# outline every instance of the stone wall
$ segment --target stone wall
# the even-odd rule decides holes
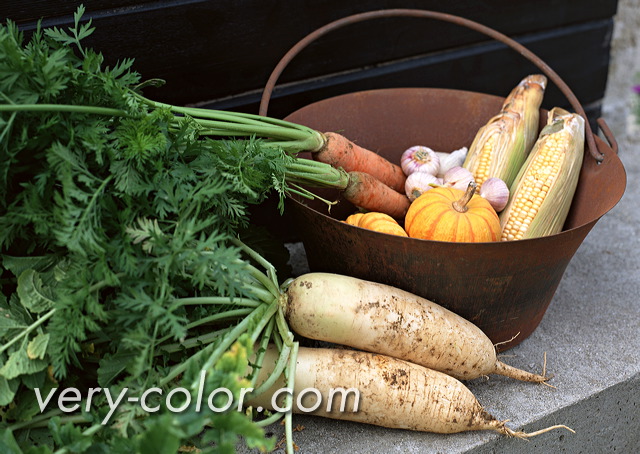
[[[633,85],[640,85],[640,0],[619,0],[611,46],[611,59],[607,87],[603,104],[602,114],[613,133],[619,143],[620,154],[640,149],[640,124],[636,114],[640,97],[635,95],[633,91]]]

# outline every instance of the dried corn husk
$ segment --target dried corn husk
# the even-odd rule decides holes
[[[561,231],[569,211],[577,185],[584,155],[585,120],[580,115],[574,114],[560,108],[554,108],[549,112],[548,123],[543,129],[524,165],[514,181],[509,202],[500,215],[503,241],[538,237],[555,234]]]
[[[470,147],[465,160],[463,166],[471,171],[477,184],[481,187],[482,183],[488,178],[495,177],[501,179],[510,187],[537,137],[539,122],[539,112],[546,84],[546,77],[542,75],[530,75],[523,79],[510,93],[504,101],[501,111],[487,122],[477,133]]]

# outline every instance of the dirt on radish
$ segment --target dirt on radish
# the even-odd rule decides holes
[[[446,373],[462,380],[468,380],[491,374],[498,374],[524,381],[545,382],[548,377],[518,369],[501,362],[496,355],[496,349],[489,338],[475,325],[454,313],[424,298],[394,287],[351,277],[328,273],[308,273],[297,278],[290,284],[282,301],[288,323],[295,332],[307,338],[324,341],[399,358]]]
[[[552,426],[532,433],[511,430],[503,420],[495,418],[485,410],[472,393],[462,382],[446,374],[412,363],[384,355],[338,348],[308,348],[300,347],[296,363],[292,411],[299,414],[304,413],[334,419],[354,421],[390,428],[439,433],[453,433],[469,431],[490,430],[506,435],[527,438],[557,428],[571,429],[563,425]],[[273,394],[285,387],[282,378],[261,395],[248,401],[247,405],[258,406],[274,410]],[[278,353],[271,345],[267,351],[258,382],[266,375],[277,361]],[[285,402],[276,400],[276,407],[285,408]]]

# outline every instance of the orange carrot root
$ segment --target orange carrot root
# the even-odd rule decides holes
[[[313,159],[329,164],[337,168],[342,167],[346,172],[356,171],[368,173],[398,192],[404,194],[405,190],[405,182],[406,178],[400,166],[393,163],[374,152],[361,147],[353,143],[343,136],[336,133],[329,132],[324,134],[326,142],[322,149],[312,153]]]
[[[397,219],[403,219],[409,207],[410,202],[406,195],[400,193],[392,189],[370,174],[356,171],[349,172],[350,179],[349,184],[343,193],[344,197],[356,206],[369,211],[375,211],[387,214]]]

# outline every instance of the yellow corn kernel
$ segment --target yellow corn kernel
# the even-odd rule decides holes
[[[509,167],[519,167],[525,159],[521,156],[523,148],[522,135],[519,131],[520,115],[512,112],[502,112],[491,119],[479,130],[470,147],[463,166],[471,172],[479,189],[486,179],[493,177],[501,178],[509,187],[518,170],[513,171]]]
[[[489,173],[489,168],[491,160],[492,154],[493,149],[497,141],[496,133],[492,134],[483,145],[482,150],[479,156],[478,163],[474,173],[474,178],[478,186],[481,186],[488,177]]]
[[[509,202],[501,214],[502,240],[506,241],[550,235],[560,232],[566,219],[577,184],[584,153],[584,120],[581,116],[567,112],[563,109],[555,108],[550,112],[547,126],[543,129],[530,154],[514,182]]]

